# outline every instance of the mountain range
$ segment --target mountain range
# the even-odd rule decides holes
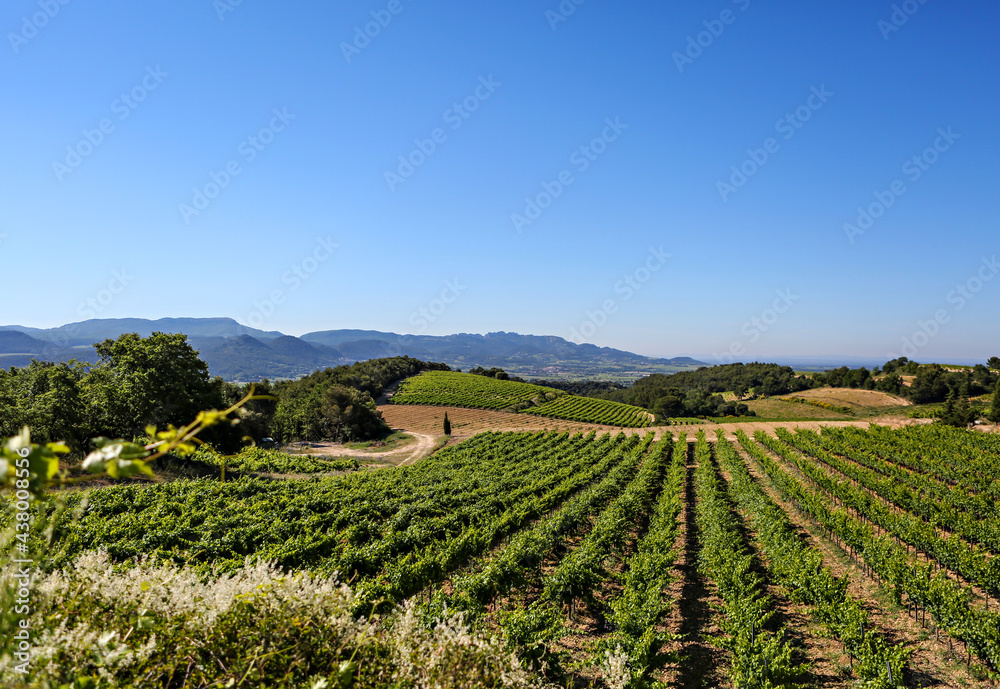
[[[319,369],[380,357],[404,355],[428,361],[442,362],[463,371],[476,366],[503,368],[511,374],[529,378],[630,380],[653,373],[669,373],[706,365],[689,357],[653,358],[611,348],[574,343],[555,336],[522,335],[517,333],[459,334],[440,336],[398,334],[378,331],[345,329],[314,332],[297,337],[248,327],[228,318],[166,318],[157,320],[129,319],[93,319],[46,330],[15,325],[0,326],[0,367],[24,366],[32,359],[51,361],[76,360],[93,363],[97,359],[93,344],[134,332],[146,337],[154,332],[183,333],[209,366],[210,372],[227,380],[245,382],[269,379],[296,378]]]

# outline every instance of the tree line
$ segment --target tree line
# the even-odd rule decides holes
[[[204,409],[224,409],[241,399],[251,387],[210,376],[207,365],[187,341],[187,335],[155,332],[147,338],[131,333],[96,344],[97,363],[32,361],[28,366],[0,369],[0,437],[11,437],[28,425],[36,442],[66,441],[74,452],[88,451],[88,438],[135,438],[144,436],[147,426],[182,426]],[[221,452],[235,452],[249,438],[256,442],[268,436],[283,441],[314,440],[360,440],[374,438],[391,432],[376,409],[375,399],[393,382],[427,369],[450,370],[446,365],[425,362],[407,357],[392,357],[325,369],[295,381],[263,382],[255,384],[256,393],[273,398],[248,402],[239,410],[240,422],[237,426],[217,426],[206,431],[202,438]]]

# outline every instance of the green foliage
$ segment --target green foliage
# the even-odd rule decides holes
[[[785,513],[757,484],[734,449],[719,430],[716,446],[716,457],[730,476],[729,492],[745,514],[750,518],[769,562],[769,571],[784,587],[791,599],[809,605],[811,617],[826,627],[831,636],[840,640],[849,654],[860,661],[855,670],[863,686],[873,689],[894,689],[904,675],[904,668],[909,652],[902,644],[891,647],[881,634],[871,629],[867,613],[861,602],[847,594],[847,580],[836,577],[825,567],[822,554],[803,540]],[[739,433],[739,439],[749,446],[749,438]],[[892,681],[889,676],[888,667],[893,667]]]
[[[669,375],[655,374],[638,380],[630,387],[624,390],[608,392],[605,396],[610,399],[646,408],[651,410],[660,398],[673,394],[686,395],[691,392],[701,393],[706,399],[716,393],[738,390],[754,390],[757,395],[770,396],[795,392],[811,388],[815,385],[812,380],[796,376],[791,367],[757,363],[745,364],[738,363],[709,367]],[[677,408],[672,415],[699,416],[699,412],[682,414]],[[720,397],[718,404],[724,402]]]
[[[1000,665],[1000,614],[971,605],[972,589],[948,576],[949,569],[994,595],[1000,590],[1000,574],[993,560],[955,535],[944,539],[935,526],[906,511],[894,509],[867,491],[856,490],[850,483],[839,481],[819,466],[821,462],[864,479],[866,474],[853,472],[846,462],[800,433],[793,437],[784,432],[781,439],[758,432],[754,438],[807,478],[808,485],[778,464],[771,456],[739,433],[740,440],[787,498],[797,504],[880,577],[884,586],[891,587],[898,604],[906,597],[908,605],[927,611],[939,628],[962,642],[994,672]],[[894,432],[874,427],[861,437],[864,449],[874,446],[881,452],[889,448],[883,443],[887,438],[909,447],[919,448],[915,454],[905,453],[906,461],[925,461],[927,466],[937,466],[929,474],[948,471],[947,464],[964,462],[956,452],[947,459],[925,460],[928,454],[935,455],[942,448],[995,446],[996,440],[971,431],[951,429],[944,426],[904,428]],[[910,545],[928,556],[928,562],[912,560],[908,549]],[[968,471],[969,479],[982,481],[978,471]],[[918,440],[936,438],[938,443],[924,444]],[[993,464],[996,458],[988,454],[982,459]],[[804,448],[804,452],[791,446],[785,438]],[[926,481],[927,489],[933,488],[934,479]],[[887,534],[876,534],[876,525]]]
[[[814,376],[814,380],[821,385],[827,385],[831,387],[846,388],[855,388],[874,389],[875,383],[871,376],[871,372],[866,367],[861,367],[857,369],[851,369],[845,365],[836,369],[826,371],[825,374],[818,374]]]
[[[990,421],[996,424],[1000,423],[1000,380],[998,380],[991,397],[991,406],[989,411],[985,417]]]
[[[138,563],[116,573],[101,553],[88,553],[70,567],[43,580],[50,594],[39,600],[31,618],[34,645],[30,670],[31,687],[227,687],[246,686],[297,689],[413,689],[430,686],[469,687],[541,687],[496,642],[484,638],[455,616],[441,616],[430,629],[417,623],[411,605],[396,612],[383,623],[354,616],[355,594],[336,579],[304,573],[288,574],[266,563],[247,564],[228,576],[195,577],[188,568]],[[0,683],[12,689],[27,688],[6,658],[0,657]]]
[[[357,458],[330,459],[308,455],[294,455],[253,446],[244,449],[234,455],[224,456],[214,453],[201,451],[194,457],[219,468],[224,465],[227,472],[246,473],[311,474],[355,470],[361,467]]]
[[[837,405],[821,400],[812,399],[794,396],[780,397],[781,401],[804,404],[821,408],[847,415],[854,415],[854,409],[848,406]]]
[[[146,339],[134,333],[123,335],[116,340],[106,340],[94,346],[101,360],[85,382],[93,416],[91,421],[94,434],[112,437],[132,437],[140,434],[149,425],[159,426],[186,423],[202,410],[225,407],[220,387],[210,379],[207,366],[188,343],[185,335],[155,332]]]
[[[649,414],[645,410],[606,400],[565,395],[562,391],[530,384],[462,373],[430,371],[404,381],[392,399],[394,404],[418,404],[468,407],[521,412],[569,420],[626,427],[644,427],[650,424]]]
[[[741,534],[740,527],[712,461],[712,453],[704,431],[699,431],[695,448],[697,463],[695,483],[697,493],[696,520],[702,546],[698,556],[698,569],[713,581],[724,605],[723,612],[715,618],[725,635],[717,643],[729,651],[731,660],[729,676],[736,687],[795,687],[807,668],[793,662],[791,647],[782,630],[777,633],[767,628],[775,613],[772,598],[766,593],[765,582],[753,569],[754,556]]]
[[[513,409],[519,405],[531,404],[534,399],[544,400],[562,393],[530,384],[465,373],[429,371],[404,381],[392,398],[393,404],[417,404],[479,408],[498,410]]]
[[[21,368],[0,369],[0,437],[8,437],[18,434],[23,427],[29,426],[37,441],[43,442],[65,441],[72,449],[81,450],[88,435],[84,420],[90,416],[86,399],[84,381],[86,373],[83,367],[75,362],[55,364],[33,361],[28,366]]]
[[[947,397],[939,419],[939,423],[960,428],[968,427],[978,416],[978,412],[972,408],[968,396],[967,389],[964,385],[958,394],[954,390],[950,390]]]
[[[390,385],[396,381],[424,370],[448,370],[446,365],[427,363],[406,356],[365,361],[349,366],[329,368],[298,380],[274,384],[274,390],[279,399],[271,426],[275,436],[286,442],[330,440],[351,441],[372,439],[386,435],[391,431],[382,420],[374,401]]]
[[[650,413],[643,409],[608,400],[565,395],[548,402],[522,410],[526,413],[556,418],[623,427],[645,427],[651,424]]]
[[[486,369],[480,366],[478,366],[469,370],[470,374],[483,376],[497,379],[498,380],[513,380],[517,382],[525,382],[521,379],[516,377],[512,378],[501,368],[495,367],[488,369]]]

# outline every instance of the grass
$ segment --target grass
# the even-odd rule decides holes
[[[363,441],[344,443],[343,446],[350,449],[359,450],[364,450],[374,452],[389,452],[411,444],[416,441],[412,435],[403,431],[395,431],[383,438]]]
[[[746,420],[751,421],[765,421],[769,420],[788,421],[841,420],[848,420],[854,417],[829,410],[798,403],[785,402],[775,398],[758,399],[745,402],[748,407],[757,414],[757,418],[751,417]]]

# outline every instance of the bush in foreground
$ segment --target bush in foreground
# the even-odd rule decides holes
[[[460,616],[443,616],[431,629],[419,622],[413,606],[404,607],[385,620],[356,618],[350,612],[355,599],[349,587],[331,579],[305,573],[285,574],[269,563],[249,563],[233,575],[201,578],[190,568],[144,561],[117,572],[103,551],[82,554],[73,567],[52,573],[36,581],[37,606],[32,617],[34,644],[28,675],[18,674],[12,656],[0,654],[0,684],[6,687],[221,687],[248,686],[326,688],[541,687],[498,642],[472,633]]]

